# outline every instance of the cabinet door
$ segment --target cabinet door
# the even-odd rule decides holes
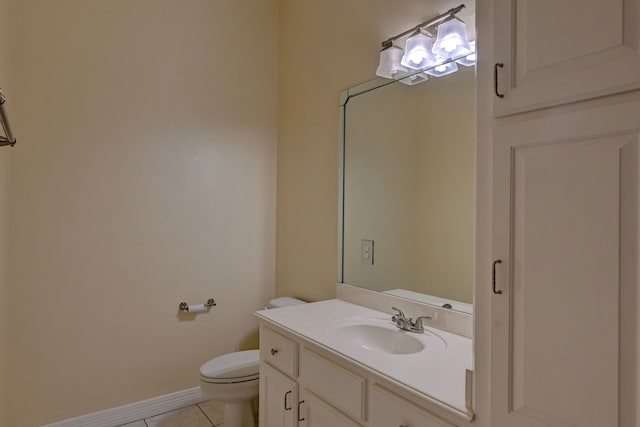
[[[494,63],[504,63],[504,68],[497,68],[498,80],[498,91],[504,93],[504,98],[494,97],[494,114],[499,116],[625,91],[640,87],[640,0],[494,0]]]
[[[352,420],[332,406],[310,392],[306,389],[302,389],[300,395],[300,402],[299,426],[304,427],[360,427],[360,425]]]
[[[260,390],[259,419],[260,427],[293,427],[297,425],[297,413],[298,391],[297,385],[295,382],[265,363],[261,363],[260,368]]]
[[[638,280],[640,124],[640,100],[561,114],[499,126],[494,129],[493,176],[493,256],[502,262],[495,264],[496,283],[491,305],[492,326],[491,337],[491,425],[514,427],[568,427],[639,426],[636,407],[638,400]]]
[[[399,426],[412,427],[454,427],[454,425],[435,416],[392,393],[376,385],[372,389],[370,405],[370,427],[395,427]]]

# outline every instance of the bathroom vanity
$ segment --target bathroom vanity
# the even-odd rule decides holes
[[[330,300],[309,304],[256,312],[260,320],[260,427],[301,426],[364,426],[449,427],[465,425],[474,418],[471,408],[471,390],[472,343],[470,338],[426,326],[424,334],[401,331],[392,321],[390,314],[340,300]]]

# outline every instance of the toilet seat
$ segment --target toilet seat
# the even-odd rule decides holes
[[[259,379],[259,350],[249,350],[226,354],[215,358],[207,362],[200,367],[200,377],[203,382],[218,384],[227,384],[254,381]]]

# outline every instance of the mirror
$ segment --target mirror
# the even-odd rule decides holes
[[[475,67],[460,67],[458,72],[411,86],[387,79],[376,79],[345,91],[341,98],[341,158],[338,281],[344,283],[468,313],[472,313],[475,218]]]

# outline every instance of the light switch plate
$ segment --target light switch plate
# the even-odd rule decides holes
[[[368,265],[374,265],[374,241],[370,240],[362,239],[361,242],[361,263]]]

